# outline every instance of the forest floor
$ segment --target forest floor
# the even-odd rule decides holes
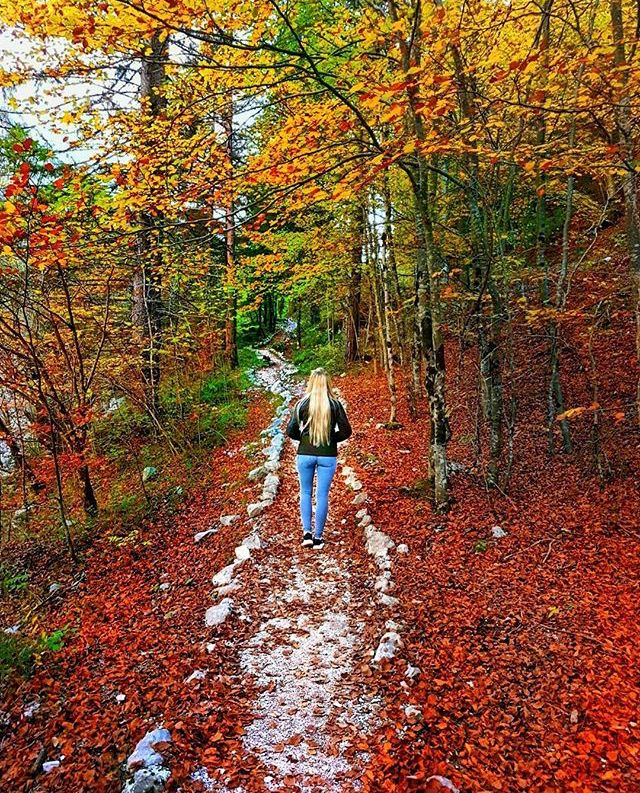
[[[640,567],[638,433],[625,427],[624,440],[608,435],[612,481],[598,488],[588,454],[546,456],[543,383],[532,346],[522,345],[531,386],[508,495],[486,490],[472,459],[473,416],[465,407],[469,393],[458,383],[453,401],[461,430],[451,442],[453,506],[447,517],[433,515],[423,487],[427,450],[427,415],[411,420],[402,401],[399,431],[388,430],[385,378],[365,366],[337,380],[356,431],[341,451],[323,552],[300,548],[294,444],[286,442],[278,471],[280,482],[274,502],[251,519],[246,508],[260,499],[264,483],[247,479],[273,436],[259,434],[271,421],[275,404],[256,390],[246,429],[234,433],[225,447],[214,450],[200,487],[179,508],[158,513],[133,542],[115,545],[106,538],[94,544],[82,578],[70,579],[45,609],[49,627],[68,626],[65,650],[48,657],[29,680],[16,681],[2,706],[1,791],[119,791],[128,778],[123,765],[147,730],[168,727],[172,740],[157,747],[170,776],[167,791],[438,791],[637,791],[640,787],[640,680],[637,669]],[[616,382],[608,391],[612,402],[632,387],[633,373],[603,344]],[[393,545],[377,555],[366,541],[372,535],[362,508]],[[204,613],[229,597],[230,613],[218,626],[207,626]],[[392,659],[373,658],[384,636],[394,648]],[[33,767],[37,758],[61,762],[46,773]],[[584,394],[576,386],[568,404],[584,404]],[[193,536],[212,527],[217,531],[196,543]],[[220,516],[238,514],[242,518],[221,526]],[[380,582],[386,575],[390,587],[383,602]],[[590,428],[575,426],[578,442]],[[269,367],[277,382],[282,363]],[[228,569],[237,556],[249,558]]]

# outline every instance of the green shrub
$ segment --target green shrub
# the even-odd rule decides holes
[[[29,584],[29,572],[7,567],[3,565],[0,569],[0,587],[3,595],[10,594],[17,594],[27,588]]]
[[[115,459],[123,456],[128,457],[130,453],[129,439],[149,437],[153,431],[153,423],[151,418],[144,412],[135,409],[125,402],[117,409],[93,423],[93,436],[97,451]]]
[[[33,644],[16,635],[9,635],[4,633],[0,633],[0,679],[5,678],[14,671],[23,674],[28,674],[32,668],[33,660],[35,654]]]
[[[200,401],[209,405],[217,405],[227,403],[230,398],[235,385],[239,378],[236,374],[228,372],[230,370],[223,370],[209,376],[209,377],[203,384],[200,393]]]
[[[0,633],[0,680],[15,672],[24,675],[30,674],[37,659],[45,653],[59,652],[63,648],[66,629],[56,629],[50,635],[44,632],[35,640],[12,634]]]
[[[244,370],[260,368],[266,365],[262,357],[258,355],[254,349],[249,347],[243,347],[238,350],[239,369]]]
[[[293,361],[302,375],[308,375],[314,368],[321,367],[325,368],[330,374],[337,374],[343,371],[345,367],[344,344],[340,339],[332,343],[328,343],[306,347],[296,351],[293,356]]]

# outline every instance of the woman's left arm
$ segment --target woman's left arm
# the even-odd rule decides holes
[[[292,412],[291,417],[288,423],[286,432],[287,436],[295,440],[299,441],[301,437],[300,430],[298,415],[298,405],[296,405]]]

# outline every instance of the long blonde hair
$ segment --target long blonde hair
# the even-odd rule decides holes
[[[329,443],[331,428],[331,409],[330,398],[333,394],[328,373],[322,367],[312,370],[307,383],[306,394],[309,398],[308,407],[308,419],[304,426],[308,428],[311,443],[315,446],[321,446]]]

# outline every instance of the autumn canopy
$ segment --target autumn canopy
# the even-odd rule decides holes
[[[99,548],[118,569],[140,553],[142,568],[154,569],[143,527],[185,509],[203,531],[214,508],[234,509],[270,407],[252,388],[262,346],[290,357],[302,376],[320,364],[339,377],[355,419],[350,465],[359,465],[394,542],[420,548],[414,570],[397,577],[412,605],[405,617],[419,628],[410,640],[415,653],[447,677],[436,647],[469,671],[472,658],[491,680],[494,650],[484,645],[494,639],[509,670],[522,661],[523,689],[504,684],[505,721],[496,728],[498,693],[416,684],[424,717],[408,728],[405,744],[389,726],[399,718],[392,705],[366,755],[371,759],[372,790],[423,790],[430,773],[449,779],[458,769],[463,790],[634,790],[632,743],[611,738],[635,698],[626,672],[612,682],[593,672],[594,701],[612,684],[605,727],[507,708],[507,699],[575,710],[569,694],[576,656],[602,651],[602,664],[624,665],[631,636],[623,626],[615,649],[585,627],[597,615],[610,628],[611,600],[596,588],[606,579],[620,601],[621,625],[631,625],[640,462],[640,12],[631,0],[0,0],[0,574],[8,619],[35,619],[22,665],[19,639],[9,639],[7,675],[44,673],[37,615],[49,607],[42,562],[47,558],[71,580]],[[532,637],[538,628],[522,627],[543,601],[545,621],[567,608],[566,643]],[[103,761],[113,775],[143,721],[143,696]],[[536,744],[518,758],[498,736],[530,718]],[[519,545],[498,552],[481,526],[512,521]],[[460,569],[470,602],[429,600],[432,582],[442,592]],[[504,587],[514,611],[501,622],[483,612]],[[81,605],[69,605],[84,652],[105,626],[85,632]],[[527,661],[514,652],[509,631],[532,630]],[[458,707],[490,721],[465,735]],[[567,660],[558,690],[549,690],[556,650]],[[176,718],[179,689],[166,694],[162,712]],[[556,732],[546,767],[542,723]],[[597,599],[584,612],[575,604],[592,585]],[[102,590],[109,564],[100,556],[94,585]],[[193,708],[179,717],[193,745]],[[223,456],[242,441],[242,462]],[[446,548],[438,546],[440,528],[454,533]],[[616,562],[627,566],[628,578],[615,582]],[[213,759],[230,768],[231,749]],[[192,547],[175,547],[186,566]],[[602,532],[581,543],[576,531]]]

